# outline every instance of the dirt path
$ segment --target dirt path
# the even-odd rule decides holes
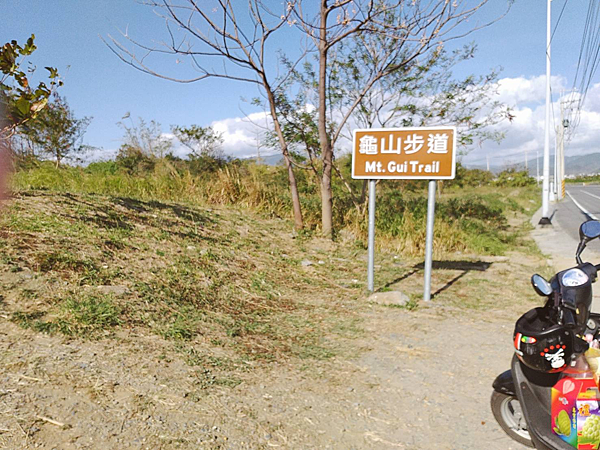
[[[507,324],[494,318],[476,323],[471,319],[461,319],[434,308],[426,309],[408,317],[401,311],[382,311],[375,308],[368,316],[367,338],[362,342],[371,348],[355,361],[334,363],[325,375],[299,380],[290,372],[253,396],[252,404],[258,403],[259,418],[283,425],[281,430],[272,434],[274,438],[271,444],[288,448],[377,449],[397,448],[410,449],[479,449],[484,441],[487,449],[523,448],[510,441],[496,424],[489,409],[489,399],[493,378],[506,368],[511,356],[510,346],[500,344],[510,342],[512,330]]]
[[[363,312],[365,334],[355,345],[357,356],[301,365],[296,363],[276,364],[241,375],[244,381],[236,387],[216,386],[202,390],[195,369],[179,360],[160,359],[166,350],[158,338],[141,336],[94,342],[69,341],[23,330],[2,319],[0,337],[0,448],[110,449],[143,448],[314,448],[351,449],[391,448],[420,449],[477,449],[484,443],[487,449],[521,448],[504,435],[493,419],[488,405],[493,378],[508,367],[511,355],[512,318],[506,312],[481,314],[432,306],[411,312],[374,305]]]

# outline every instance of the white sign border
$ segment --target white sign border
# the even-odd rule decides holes
[[[454,179],[456,175],[456,164],[457,148],[456,144],[457,136],[457,131],[455,126],[440,126],[438,127],[423,127],[379,128],[369,128],[353,129],[352,151],[352,169],[351,173],[352,179],[386,179],[399,180],[403,179],[410,180],[420,180],[422,179],[433,180]],[[431,176],[433,175],[419,176],[391,175],[381,175],[355,176],[355,163],[356,135],[359,132],[367,132],[371,131],[376,132],[383,132],[428,131],[431,130],[438,130],[440,131],[449,130],[453,131],[453,143],[452,166],[452,173],[448,176]]]

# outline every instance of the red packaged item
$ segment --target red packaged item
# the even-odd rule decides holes
[[[568,376],[558,381],[552,389],[551,417],[553,430],[563,440],[575,448],[578,448],[577,411],[577,399],[591,389],[596,389],[596,384],[593,378],[575,378]]]

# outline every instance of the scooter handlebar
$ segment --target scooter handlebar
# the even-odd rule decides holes
[[[571,308],[566,307],[565,308],[563,304],[562,313],[563,325],[570,327],[575,327],[577,324],[576,315],[575,317],[575,312],[570,309]]]

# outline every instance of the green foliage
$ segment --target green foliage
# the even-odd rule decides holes
[[[456,168],[456,177],[452,180],[444,181],[445,185],[454,187],[463,187],[467,186],[476,187],[486,186],[491,184],[494,177],[491,172],[478,169],[469,169],[464,167],[461,163],[457,163]]]
[[[502,254],[515,237],[506,232],[507,226],[506,212],[520,209],[516,204],[495,194],[480,195],[470,194],[437,199],[436,205],[436,251],[470,250],[482,254]],[[421,254],[424,249],[424,238],[426,229],[427,197],[391,190],[383,190],[378,194],[376,216],[376,225],[383,238],[400,241],[400,248],[410,254]]]
[[[19,128],[19,136],[28,148],[26,152],[27,155],[47,155],[53,158],[58,166],[65,157],[73,157],[89,148],[82,144],[82,138],[92,118],[87,117],[77,119],[64,98],[55,93],[51,102],[34,118]]]
[[[528,172],[523,170],[519,171],[515,169],[507,169],[502,172],[496,177],[495,182],[496,185],[506,187],[518,187],[531,186],[536,184],[535,179],[528,174]]]
[[[172,147],[172,141],[164,137],[162,131],[160,123],[153,120],[147,123],[144,119],[140,118],[136,124],[130,119],[130,126],[123,122],[117,123],[124,131],[123,143],[119,150],[119,155],[116,159],[139,158],[144,158],[148,159],[157,158],[164,158],[170,151]],[[124,118],[131,118],[128,112]]]
[[[151,160],[154,166],[146,171],[139,169],[132,173],[125,169],[120,161],[96,163],[84,169],[65,167],[59,170],[45,164],[19,171],[13,181],[16,188],[23,189],[45,189],[72,192],[96,193],[147,200],[165,200],[203,204],[230,205],[248,207],[273,217],[290,218],[291,203],[288,193],[286,168],[266,166],[247,161],[217,161],[204,158],[181,160],[169,158],[164,160]],[[491,177],[487,172],[473,171],[460,168],[456,184],[445,182],[442,196],[437,200],[436,233],[436,248],[441,252],[465,251],[469,250],[492,254],[503,253],[514,241],[514,236],[507,231],[507,217],[512,214],[523,213],[534,207],[528,201],[537,198],[535,186],[530,183],[521,190],[498,193],[496,183],[482,184]],[[377,205],[378,242],[410,255],[421,255],[424,247],[426,207],[426,180],[387,182],[378,184]],[[333,183],[334,194],[333,213],[336,228],[353,233],[357,239],[366,239],[367,226],[365,199],[351,194],[337,177]],[[302,195],[302,204],[307,231],[318,231],[321,217],[318,181],[305,170],[298,173],[298,188]],[[199,161],[211,161],[216,164],[206,171],[192,170]],[[349,170],[349,159],[339,159],[340,171],[345,177]],[[354,191],[359,193],[363,184],[362,180],[348,180]]]
[[[4,44],[0,49],[0,103],[5,103],[9,124],[1,127],[0,131],[6,128],[13,132],[15,128],[35,118],[45,107],[53,91],[63,84],[58,78],[58,71],[52,67],[45,68],[49,73],[50,84],[41,82],[35,87],[30,84],[29,77],[33,71],[32,69],[25,71],[21,68],[23,62],[21,58],[31,55],[37,48],[34,42],[35,37],[33,33],[24,45],[19,45],[16,39]]]
[[[94,296],[84,295],[76,299],[70,297],[63,300],[53,317],[46,317],[46,314],[39,312],[34,313],[16,312],[12,314],[12,320],[24,328],[30,328],[38,332],[53,333],[60,333],[71,336],[80,336],[93,337],[103,331],[107,331],[121,323],[122,310],[107,296]]]
[[[598,175],[592,175],[578,176],[574,178],[568,178],[564,181],[567,183],[599,183],[600,181],[600,175],[596,174]]]
[[[79,299],[69,298],[64,303],[63,310],[65,314],[64,324],[72,334],[80,334],[87,331],[94,331],[101,330],[116,326],[120,323],[120,319],[121,309],[117,307],[109,296],[85,296]]]
[[[123,144],[119,149],[115,162],[117,167],[122,167],[128,174],[145,173],[154,170],[156,163],[156,159],[153,157],[145,153],[141,148],[127,144]]]
[[[85,173],[86,172],[90,174],[109,175],[114,175],[118,174],[122,167],[115,161],[101,161],[97,162],[90,163],[85,169]]]
[[[211,126],[203,127],[196,125],[192,125],[188,127],[173,126],[172,130],[179,141],[191,150],[194,156],[199,157],[208,157],[216,159],[222,159],[223,155],[221,145],[223,142],[222,133],[216,132]]]

